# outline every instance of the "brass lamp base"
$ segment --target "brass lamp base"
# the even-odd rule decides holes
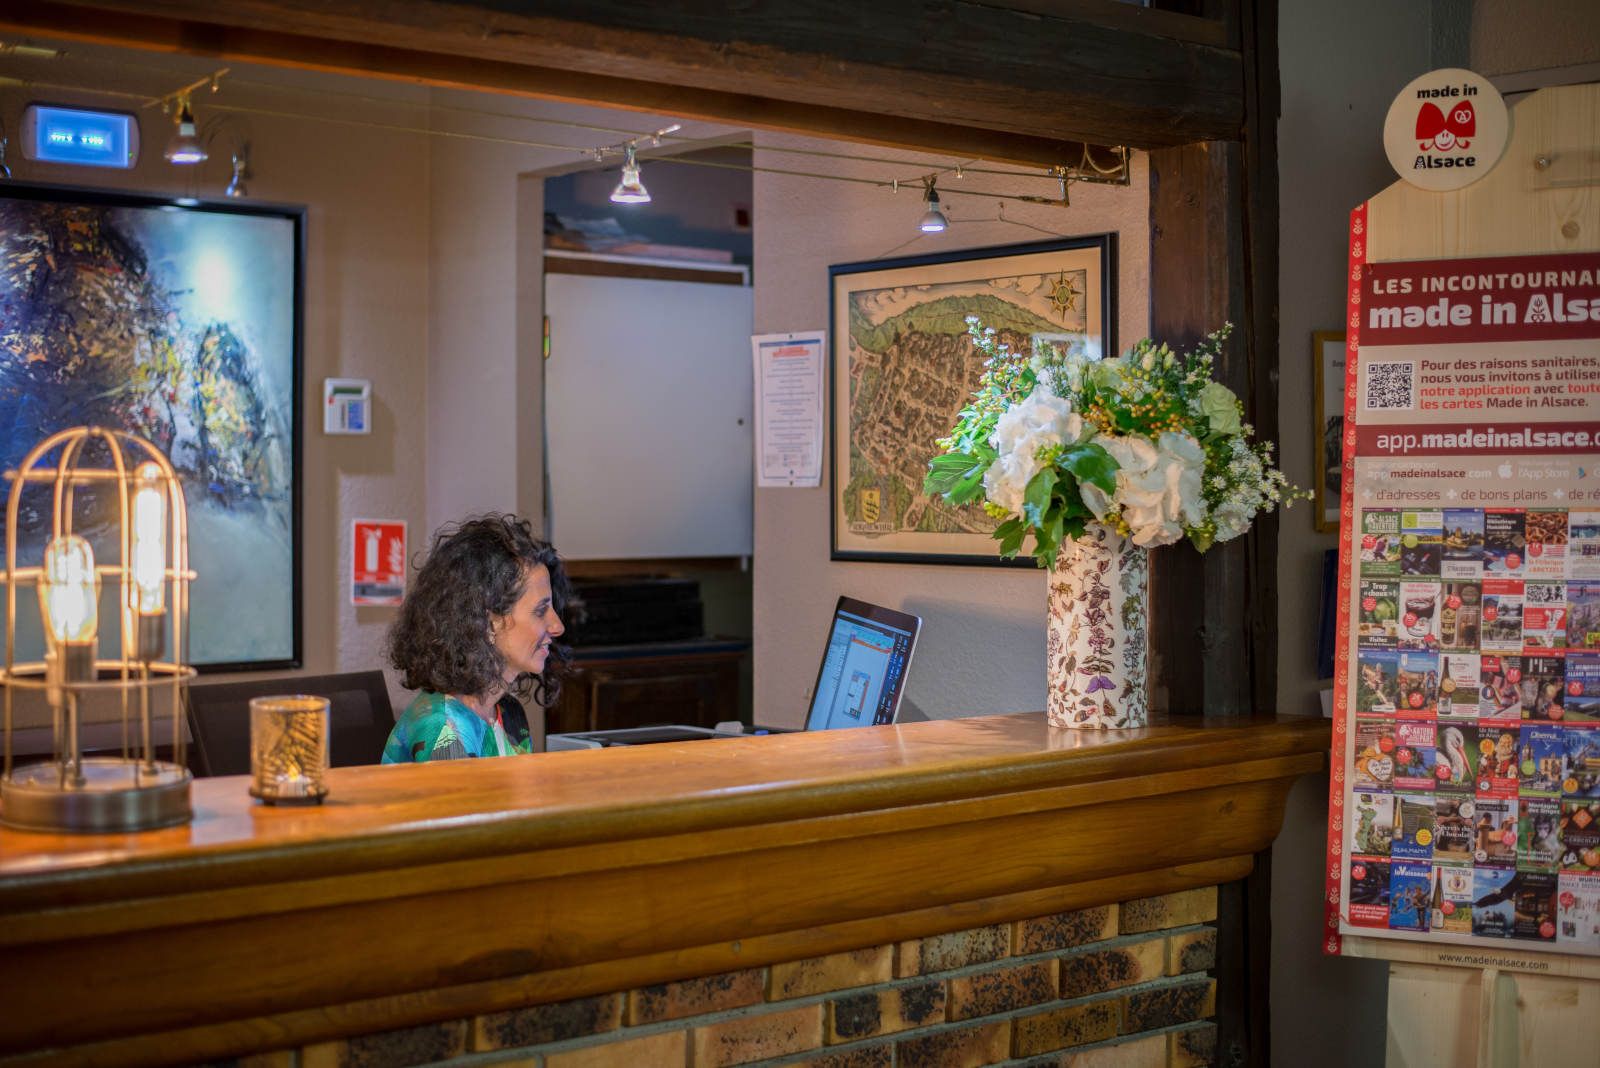
[[[31,831],[85,833],[117,833],[147,830],[184,824],[191,820],[190,793],[191,774],[184,768],[163,761],[148,765],[140,761],[115,758],[86,758],[81,763],[83,782],[74,785],[70,767],[64,783],[61,765],[51,761],[15,768],[10,778],[0,782],[0,822],[11,828]]]

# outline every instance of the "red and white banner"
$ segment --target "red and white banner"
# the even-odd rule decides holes
[[[1586,253],[1368,264],[1366,205],[1351,215],[1334,729],[1327,848],[1325,949],[1338,954],[1346,935],[1373,936],[1439,945],[1600,955],[1600,254]]]

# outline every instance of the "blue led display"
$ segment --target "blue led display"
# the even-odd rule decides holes
[[[34,140],[30,157],[39,161],[126,169],[133,165],[134,117],[130,115],[39,105],[32,105]]]

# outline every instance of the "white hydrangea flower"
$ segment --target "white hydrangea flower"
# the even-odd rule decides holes
[[[989,443],[997,450],[998,458],[985,474],[984,483],[987,500],[1014,513],[1021,513],[1026,486],[1045,464],[1037,457],[1040,450],[1059,445],[1075,444],[1084,433],[1083,419],[1072,408],[1070,402],[1055,395],[1041,383],[1027,398],[1011,407],[1000,416]]]
[[[1116,492],[1109,496],[1089,483],[1079,486],[1086,505],[1102,520],[1120,506],[1122,519],[1129,526],[1134,543],[1145,547],[1170,544],[1182,538],[1185,528],[1203,524],[1206,514],[1203,490],[1204,451],[1189,434],[1166,432],[1155,442],[1137,435],[1102,437],[1099,441],[1119,464]]]

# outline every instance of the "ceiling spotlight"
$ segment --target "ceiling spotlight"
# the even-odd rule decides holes
[[[940,198],[931,178],[926,184],[924,198],[927,210],[920,220],[919,227],[923,233],[939,233],[945,231],[949,225],[949,221],[942,212],[940,206]]]
[[[612,202],[628,204],[649,203],[652,198],[641,181],[640,172],[635,156],[635,146],[630,143],[625,148],[625,160],[620,181],[609,197]]]
[[[225,190],[225,196],[232,198],[242,198],[248,195],[245,180],[248,168],[247,149],[242,147],[232,155],[232,176]]]
[[[193,114],[188,98],[184,97],[181,101],[174,134],[168,144],[164,155],[168,162],[178,165],[190,165],[204,162],[208,158],[208,154],[199,139]]]

